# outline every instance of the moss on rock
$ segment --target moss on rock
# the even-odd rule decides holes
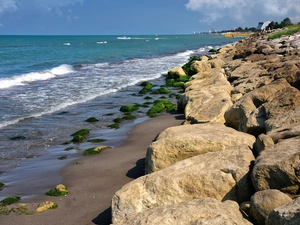
[[[63,196],[68,194],[68,189],[63,184],[59,184],[53,188],[47,192],[46,191],[46,195],[51,196]]]
[[[96,139],[90,139],[89,142],[94,143],[104,142],[107,140],[105,139],[98,138]]]
[[[75,136],[79,135],[84,136],[89,134],[89,130],[87,129],[82,129],[72,134],[71,135],[71,136]]]
[[[137,106],[129,105],[123,105],[125,106],[121,106],[120,111],[123,112],[131,113],[132,112],[138,110],[138,107]]]
[[[157,114],[165,110],[167,111],[171,111],[175,109],[176,107],[171,101],[167,100],[155,100],[154,103],[153,107],[152,107],[148,110],[147,115],[150,117],[155,117],[159,115]]]
[[[119,129],[120,128],[120,124],[116,123],[115,124],[111,124],[107,126],[110,128],[115,129]]]
[[[150,82],[146,81],[142,83],[141,86],[143,86],[143,89],[139,91],[139,94],[145,94],[151,91],[151,90],[153,86]]]
[[[84,121],[89,122],[98,122],[99,120],[98,119],[94,117],[91,117],[86,120]]]
[[[22,198],[18,196],[11,196],[9,197],[8,197],[4,199],[0,202],[2,206],[5,206],[10,205],[17,202]]]
[[[90,148],[84,151],[83,154],[84,155],[93,155],[98,154],[103,150],[108,148],[108,146],[97,146],[99,147]]]
[[[41,213],[42,212],[50,209],[54,209],[58,207],[58,206],[55,202],[48,201],[40,203],[36,209],[36,210],[37,213]]]

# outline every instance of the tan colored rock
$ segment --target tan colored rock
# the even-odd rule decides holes
[[[190,96],[185,108],[185,117],[187,121],[191,124],[199,123],[218,122],[224,124],[225,122],[224,113],[232,106],[231,97],[227,92],[223,91],[218,91],[216,92],[204,89],[201,91],[197,91],[193,97],[189,94],[186,95]]]
[[[214,58],[216,59],[209,60],[208,63],[210,64],[211,68],[223,68],[225,64],[226,63],[222,60],[218,58]]]
[[[257,191],[269,189],[276,189],[281,191],[291,196],[295,196],[298,194],[300,183],[300,148],[299,150],[300,142],[300,136],[297,137],[286,139],[279,142],[272,148],[266,149],[260,153],[259,157],[256,158],[253,170],[251,174],[252,183]]]
[[[139,178],[122,187],[122,189],[116,192],[112,200],[112,211],[114,223],[121,221],[128,216],[137,214],[149,209],[164,205],[171,205],[194,199],[200,199],[206,197],[212,197],[221,200],[232,200],[242,202],[249,199],[253,192],[249,175],[249,167],[254,157],[248,146],[243,145],[241,146],[232,147],[222,151],[209,153],[193,157],[182,161],[162,170]]]
[[[265,110],[267,118],[270,118],[275,117],[282,114],[286,114],[290,111],[296,109],[294,108],[300,107],[300,91],[293,87],[287,87],[280,90],[274,94],[274,96],[270,97],[273,99],[271,100],[262,105]]]
[[[49,201],[45,201],[47,202],[43,202],[39,204],[36,210],[37,213],[39,213],[47,210],[52,209],[57,207],[57,204],[53,202]]]
[[[285,79],[279,79],[281,80],[276,80],[271,83],[260,88],[254,90],[246,94],[241,98],[226,112],[224,116],[225,116],[226,124],[240,131],[256,135],[262,134],[265,130],[265,125],[266,117],[265,110],[262,106],[262,104],[272,100],[277,92],[285,88],[290,86]]]
[[[262,151],[268,148],[274,147],[274,143],[273,139],[269,136],[264,134],[260,134],[257,138],[255,143],[253,147],[254,153],[255,151],[255,155],[259,155],[261,151]]]
[[[149,173],[157,171],[167,167],[177,162],[191,157],[209,152],[214,152],[223,150],[229,147],[244,144],[252,147],[255,141],[255,137],[251,135],[240,132],[233,129],[217,123],[207,123],[205,124],[183,125],[168,128],[158,136],[156,140],[148,148],[146,156],[146,173]]]
[[[250,202],[250,215],[257,225],[265,225],[265,220],[273,209],[286,204],[292,201],[292,199],[287,195],[277,190],[273,189],[272,190],[268,190],[260,191],[257,192],[251,197]]]
[[[122,221],[114,223],[114,225],[127,225],[131,224],[148,225],[196,225],[194,224],[209,225],[215,224],[230,225],[234,224],[243,225],[250,225],[253,224],[244,219],[238,208],[238,204],[236,202],[230,201],[221,202],[215,199],[211,198],[205,198],[198,200],[187,201],[174,205],[170,205],[158,207],[151,209],[145,211],[132,217],[125,217]]]
[[[202,61],[202,60],[200,61],[196,61],[192,63],[190,67],[192,70],[198,72],[196,73],[201,73],[206,71],[210,69],[211,68],[209,64],[208,65],[207,61]]]
[[[271,211],[265,222],[266,225],[296,225],[300,224],[300,198],[298,197],[292,201],[275,209]]]
[[[168,74],[172,74],[175,75],[173,74],[180,76],[186,76],[186,75],[183,69],[181,68],[183,67],[174,67],[176,68],[172,68],[172,69],[168,71]]]
[[[266,131],[268,132],[285,127],[293,124],[300,123],[300,107],[296,107],[295,109],[288,111],[288,113],[283,113],[275,117],[270,118],[265,121]]]
[[[266,134],[270,137],[271,137],[275,144],[282,140],[291,138],[295,137],[300,136],[300,122],[293,124],[291,124],[286,126],[282,126],[282,127],[271,131]]]

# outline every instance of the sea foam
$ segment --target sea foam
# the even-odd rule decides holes
[[[57,76],[68,74],[74,72],[74,68],[70,65],[64,64],[57,67],[52,68],[52,69],[39,72],[33,72],[26,74],[15,76],[8,78],[0,79],[0,89],[6,89],[14,86],[18,86],[25,85],[29,83],[37,81],[41,81],[51,79]]]

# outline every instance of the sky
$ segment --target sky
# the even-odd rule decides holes
[[[190,34],[194,32],[205,32],[213,29],[220,30],[233,29],[239,27],[246,28],[257,27],[258,23],[266,20],[280,22],[285,18],[289,17],[294,24],[300,22],[300,0],[0,0],[0,35],[96,35],[165,34]]]

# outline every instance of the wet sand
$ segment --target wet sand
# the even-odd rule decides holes
[[[168,127],[180,125],[183,120],[183,115],[179,114],[163,114],[158,117],[148,120],[135,126],[129,131],[127,141],[120,146],[115,148],[105,150],[98,155],[83,157],[73,162],[61,171],[62,178],[62,182],[69,190],[68,196],[58,197],[40,196],[29,200],[33,202],[55,201],[58,205],[58,208],[46,211],[38,214],[28,215],[17,215],[13,213],[7,216],[0,215],[0,225],[10,225],[14,224],[31,225],[51,224],[86,225],[93,224],[108,225],[111,221],[110,205],[113,194],[124,185],[134,179],[144,174],[144,160],[147,148],[159,133],[163,131]]]

